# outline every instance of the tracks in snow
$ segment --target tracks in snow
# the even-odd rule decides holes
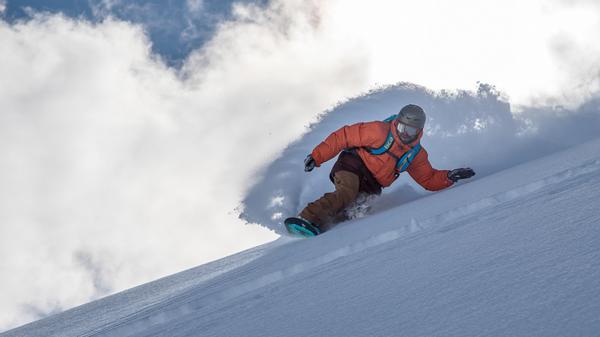
[[[85,336],[116,335],[127,335],[140,333],[156,325],[162,324],[176,318],[225,302],[279,282],[304,272],[312,270],[337,260],[395,240],[406,238],[432,230],[443,230],[448,224],[490,208],[526,197],[541,190],[546,187],[582,177],[588,174],[600,171],[600,159],[594,159],[586,162],[576,167],[564,170],[539,180],[489,196],[472,203],[423,219],[411,218],[409,222],[393,230],[384,232],[370,237],[362,241],[356,242],[333,250],[314,259],[294,264],[286,268],[263,275],[255,279],[221,290],[216,291],[204,296],[191,296],[187,298],[183,297],[185,294],[134,314],[119,321],[88,334]],[[463,187],[468,189],[468,184]]]

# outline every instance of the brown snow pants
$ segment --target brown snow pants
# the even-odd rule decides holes
[[[321,198],[308,204],[299,214],[301,217],[326,230],[332,225],[345,219],[343,212],[345,208],[352,204],[357,198],[359,193],[360,181],[359,176],[351,172],[342,170],[334,173],[333,180],[335,188],[334,192],[324,194]]]

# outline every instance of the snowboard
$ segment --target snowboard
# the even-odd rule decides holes
[[[323,232],[319,228],[313,225],[309,222],[303,219],[295,217],[290,217],[284,220],[284,224],[288,232],[294,236],[303,237],[312,237],[320,234]]]

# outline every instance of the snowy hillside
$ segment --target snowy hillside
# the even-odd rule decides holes
[[[15,336],[597,336],[600,329],[600,138],[548,156],[497,172],[438,193],[418,195],[395,205],[389,195],[380,201],[385,205],[366,217],[349,221],[314,239],[281,238],[276,241],[67,311],[4,333],[2,337]],[[311,197],[298,195],[292,209]],[[289,202],[283,198],[273,204],[283,207]],[[276,223],[277,217],[267,213],[266,217]]]

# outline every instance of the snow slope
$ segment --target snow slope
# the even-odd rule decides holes
[[[276,241],[67,311],[7,332],[0,336],[459,336],[598,336],[600,329],[600,138],[593,141],[462,184],[438,193],[430,194],[340,225],[333,230],[313,239],[298,239],[283,237]]]

